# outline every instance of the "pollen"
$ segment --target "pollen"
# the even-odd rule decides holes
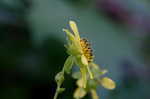
[[[82,49],[84,55],[88,61],[88,63],[92,62],[93,60],[93,51],[92,51],[90,43],[87,41],[88,40],[84,38],[80,40],[80,42]]]

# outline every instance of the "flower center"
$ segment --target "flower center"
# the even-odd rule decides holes
[[[80,42],[82,49],[84,55],[88,61],[88,63],[92,62],[93,60],[93,55],[91,47],[88,41],[84,38],[80,40]]]

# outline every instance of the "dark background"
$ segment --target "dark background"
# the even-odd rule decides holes
[[[52,99],[56,88],[56,84],[53,77],[61,70],[64,62],[67,57],[64,46],[66,38],[64,33],[61,28],[68,27],[68,20],[75,20],[77,23],[82,36],[88,38],[91,43],[94,50],[95,62],[110,72],[106,75],[116,81],[117,86],[115,90],[111,91],[105,89],[100,86],[97,90],[101,99],[142,99],[150,99],[150,61],[150,1],[146,0],[0,0],[0,80],[0,99]],[[61,99],[72,99],[73,91],[76,87],[75,81],[68,75],[67,75],[63,86],[66,87],[66,91],[58,97]],[[90,97],[86,97],[86,99],[91,99]]]

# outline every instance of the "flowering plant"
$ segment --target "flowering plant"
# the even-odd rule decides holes
[[[63,92],[65,89],[66,88],[61,88],[61,86],[64,80],[64,73],[70,74],[73,66],[77,66],[79,67],[79,71],[73,72],[72,75],[73,78],[77,79],[77,84],[78,88],[77,88],[74,93],[74,97],[75,99],[79,99],[83,98],[89,91],[91,93],[92,99],[98,99],[98,94],[97,96],[96,89],[98,85],[100,85],[107,89],[114,89],[115,87],[116,86],[114,81],[107,77],[103,77],[101,76],[108,72],[105,70],[101,69],[98,65],[93,62],[94,58],[93,53],[91,47],[89,43],[86,39],[82,38],[80,38],[79,32],[76,23],[73,21],[69,21],[69,26],[70,24],[71,31],[67,29],[63,29],[64,32],[66,32],[68,40],[68,42],[65,46],[67,50],[68,55],[69,55],[64,64],[63,70],[59,72],[55,77],[55,79],[57,83],[57,87],[54,99],[57,99],[59,93]]]

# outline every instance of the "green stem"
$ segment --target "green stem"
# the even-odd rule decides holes
[[[59,92],[60,85],[59,87],[58,85],[53,99],[57,99]]]
[[[53,99],[57,99],[59,94],[61,93],[61,89],[60,91],[61,87],[61,86],[63,82],[64,81],[57,82],[56,80],[57,84],[57,88]],[[62,75],[64,75],[64,67],[61,72],[62,72]]]

